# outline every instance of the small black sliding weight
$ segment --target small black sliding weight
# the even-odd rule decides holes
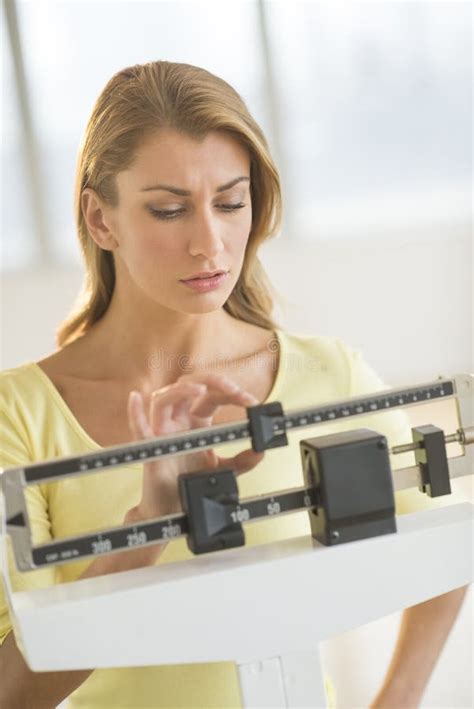
[[[419,448],[415,450],[415,463],[421,467],[421,483],[419,487],[420,491],[425,493],[431,497],[446,495],[451,493],[450,478],[446,448],[443,430],[431,424],[427,424],[412,428],[413,442],[420,444]]]
[[[178,478],[180,497],[184,512],[187,513],[189,529],[187,537],[187,543],[190,550],[195,554],[200,554],[232,547],[243,546],[245,542],[245,534],[241,523],[232,521],[230,513],[239,501],[237,481],[233,469],[216,471],[202,471],[181,474]]]
[[[281,402],[271,402],[246,408],[247,412],[252,442],[252,447],[254,451],[261,452],[267,449],[284,446],[288,445],[288,441],[286,431],[276,431],[274,426],[278,423],[284,425],[284,414]]]

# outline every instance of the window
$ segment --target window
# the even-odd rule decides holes
[[[15,80],[14,69],[5,19],[5,6],[2,5],[1,41],[2,47],[2,138],[0,146],[1,156],[2,186],[1,203],[2,201],[1,218],[2,241],[1,250],[1,267],[5,268],[14,264],[28,264],[38,257],[39,246],[35,234],[34,212],[30,179],[26,164],[25,145],[17,86]]]
[[[3,268],[18,268],[46,253],[57,262],[79,262],[73,207],[74,175],[78,148],[94,102],[109,78],[122,67],[159,58],[199,65],[223,77],[238,90],[266,134],[281,173],[284,193],[284,221],[282,238],[321,240],[407,233],[448,236],[453,229],[470,229],[472,157],[472,6],[470,2],[329,2],[272,0],[125,2],[114,0],[10,1],[17,10],[20,46],[23,62],[35,158],[27,147],[29,143],[10,52],[4,49],[3,82],[5,113],[2,148],[3,182]],[[39,177],[34,183],[32,163]]]
[[[224,78],[238,90],[265,132],[267,108],[262,98],[263,66],[259,41],[256,2],[223,3],[216,0],[200,2],[142,2],[94,1],[35,2],[18,2],[18,22],[43,184],[45,216],[54,259],[64,262],[80,261],[74,222],[74,176],[78,147],[95,100],[107,82],[115,72],[129,65],[160,59],[196,64]],[[14,255],[13,243],[18,232],[33,235],[36,227],[24,219],[22,210],[24,189],[8,191],[5,236],[7,259],[4,267],[14,268],[23,265],[25,253]],[[11,101],[12,87],[4,81],[4,88]]]
[[[367,235],[388,236],[390,232],[413,228],[433,236],[433,228],[469,226],[471,205],[472,143],[472,5],[468,2],[306,2],[290,3],[275,1],[266,4],[277,91],[288,198],[292,211],[292,230],[296,238],[320,239]]]

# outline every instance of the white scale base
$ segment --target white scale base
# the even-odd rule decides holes
[[[17,639],[31,670],[40,671],[231,661],[238,665],[243,707],[326,707],[326,700],[318,649],[321,641],[472,582],[473,572],[474,505],[468,502],[397,517],[398,533],[332,547],[324,547],[308,536],[249,548],[241,547],[173,563],[63,584],[30,592],[12,592],[5,577]]]

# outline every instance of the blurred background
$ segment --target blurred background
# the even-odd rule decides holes
[[[197,64],[224,78],[237,89],[266,134],[282,178],[285,213],[281,233],[261,250],[261,258],[282,300],[274,311],[282,327],[299,333],[336,335],[364,352],[364,356],[389,384],[402,385],[473,370],[472,148],[472,2],[377,2],[227,1],[120,2],[116,0],[2,1],[2,11],[1,270],[1,369],[44,357],[55,349],[55,330],[73,304],[82,283],[82,266],[76,239],[73,209],[74,172],[79,144],[94,102],[111,76],[125,66],[160,59]],[[326,660],[335,676],[340,707],[366,706],[386,668],[398,625],[397,615],[340,637],[327,644]],[[469,594],[423,700],[423,707],[472,707],[472,598]]]

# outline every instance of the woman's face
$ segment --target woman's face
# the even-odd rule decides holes
[[[211,132],[202,142],[168,129],[142,145],[132,166],[117,175],[119,206],[113,213],[114,233],[117,244],[114,253],[118,279],[123,275],[128,286],[138,289],[149,299],[166,307],[183,312],[207,312],[222,307],[230,295],[239,277],[252,222],[252,208],[250,196],[250,158],[247,150],[225,132]],[[219,287],[204,292],[196,291],[181,282],[200,272],[210,272],[222,269],[228,273]]]

